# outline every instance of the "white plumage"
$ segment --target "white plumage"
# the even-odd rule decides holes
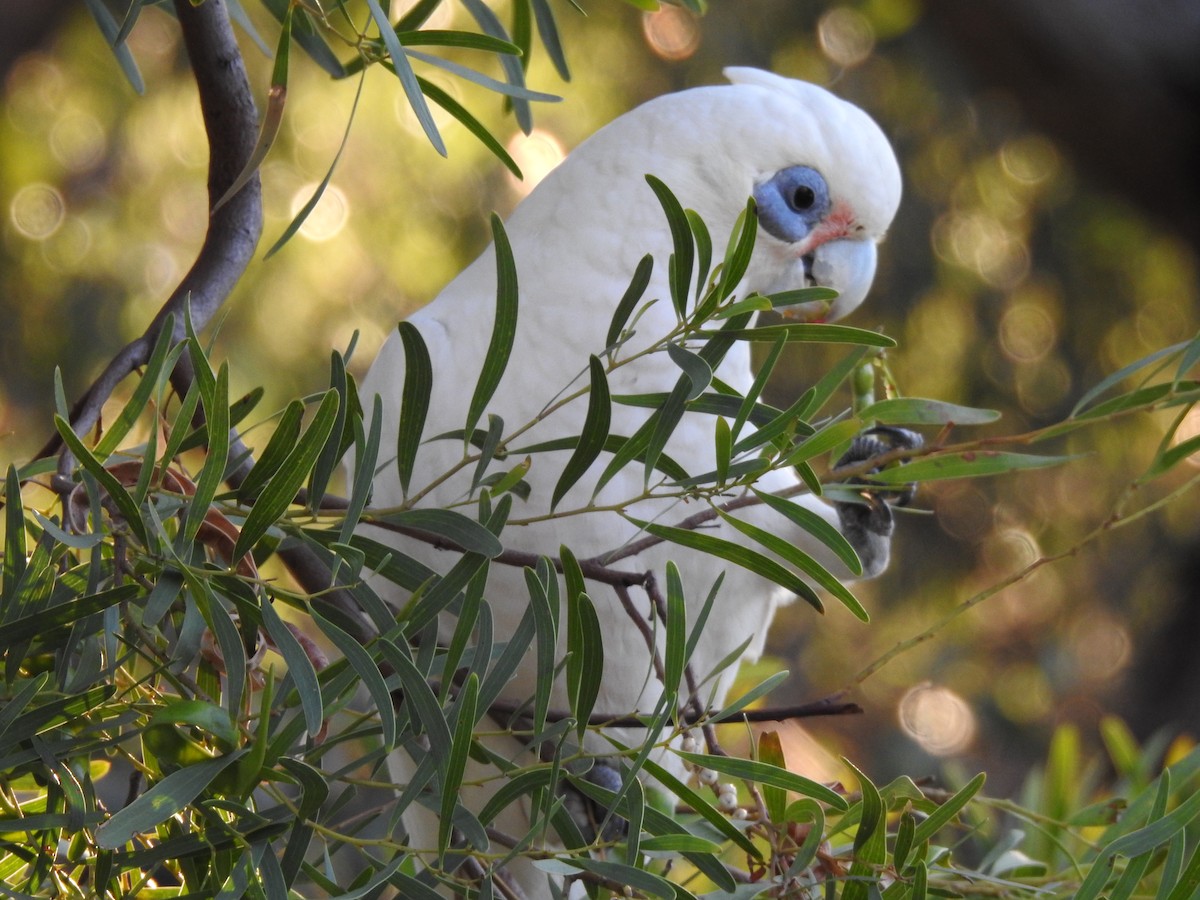
[[[824,284],[842,293],[825,316],[838,319],[863,300],[874,273],[875,246],[883,237],[900,200],[899,165],[884,135],[864,112],[818,87],[749,68],[727,69],[731,85],[698,88],[653,100],[609,124],[581,145],[520,204],[507,223],[520,284],[519,324],[509,367],[488,410],[504,418],[507,432],[530,421],[585,369],[589,354],[600,354],[612,314],[642,254],[653,252],[656,264],[645,298],[661,298],[637,321],[636,335],[621,353],[627,357],[675,327],[667,277],[671,239],[662,210],[644,175],[653,173],[710,226],[716,259],[749,195],[756,196],[762,228],[738,296]],[[410,317],[431,351],[434,383],[425,438],[464,427],[470,395],[491,335],[497,274],[491,246],[429,305]],[[681,566],[690,615],[695,615],[719,572],[726,571],[724,586],[691,663],[700,678],[748,638],[745,659],[757,658],[780,595],[771,585],[740,568],[662,543],[635,558],[622,560],[621,569],[662,571],[667,558]],[[662,687],[649,671],[650,658],[642,638],[610,590],[594,583],[588,588],[597,610],[605,642],[605,670],[596,710],[614,714],[652,710]],[[634,526],[613,512],[592,512],[504,530],[505,547],[552,554],[564,543],[582,560],[619,547],[637,534]],[[385,445],[397,428],[405,364],[402,344],[396,335],[387,341],[362,385],[363,398],[382,395]],[[494,616],[497,641],[513,632],[529,601],[522,571],[493,565],[485,594]],[[689,472],[700,473],[714,468],[714,416],[686,415],[665,450]],[[612,372],[609,385],[615,395],[671,390],[681,370],[662,352]],[[569,453],[537,454],[526,477],[533,494],[513,508],[513,519],[548,513],[551,493]],[[422,445],[410,490],[418,490],[462,459],[462,441],[440,440]],[[582,397],[522,434],[521,445],[580,433],[587,407]],[[834,561],[806,534],[760,506],[738,515],[797,543],[834,568]],[[715,375],[742,393],[753,383],[749,346],[745,342],[734,345]],[[608,484],[596,501],[600,506],[640,495],[645,467],[635,462]],[[638,518],[672,524],[697,510],[674,500],[655,500],[627,509]],[[384,466],[375,481],[374,507],[398,506],[404,501],[394,466]],[[391,542],[443,572],[455,556],[372,530],[371,537]],[[598,474],[611,458],[605,453],[557,507],[567,511],[587,504]],[[472,466],[426,496],[421,505],[443,505],[466,497]],[[632,435],[649,412],[614,405],[612,434]],[[533,651],[505,695],[514,701],[532,695]],[[791,472],[774,472],[760,481],[760,489],[778,491],[797,481]],[[812,497],[801,501],[836,525],[834,510]],[[720,702],[734,673],[731,668],[718,681],[713,702]],[[545,876],[520,875],[526,891],[536,893]],[[735,541],[739,535],[724,525],[713,533]],[[410,821],[416,843],[431,839]],[[886,565],[886,547],[873,568]],[[553,705],[567,706],[562,690]]]

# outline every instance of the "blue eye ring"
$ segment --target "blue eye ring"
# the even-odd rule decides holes
[[[828,187],[822,175],[816,170],[807,166],[793,166],[782,169],[755,185],[754,194],[760,223],[767,232],[778,239],[792,243],[803,240],[828,213],[831,206]]]

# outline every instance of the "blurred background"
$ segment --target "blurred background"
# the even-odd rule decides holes
[[[649,13],[617,0],[586,0],[586,14],[554,0],[573,79],[564,84],[542,53],[531,61],[530,87],[562,95],[563,103],[536,105],[534,132],[521,135],[497,97],[436,70],[421,71],[471,108],[500,136],[527,176],[518,182],[462,126],[440,116],[450,159],[441,159],[427,144],[392,75],[371,70],[342,158],[320,204],[296,237],[269,261],[262,257],[330,169],[350,116],[356,80],[336,82],[295,52],[281,136],[263,169],[267,222],[261,251],[224,311],[215,356],[231,359],[235,393],[266,386],[263,414],[325,384],[328,354],[360,333],[354,363],[360,373],[397,320],[432,296],[484,246],[489,211],[507,212],[573,145],[626,109],[665,92],[719,81],[724,65],[756,65],[823,84],[872,112],[892,138],[906,176],[906,198],[884,249],[873,298],[851,321],[900,339],[888,362],[903,393],[1001,410],[1004,416],[987,433],[1012,434],[1060,420],[1087,388],[1121,366],[1197,333],[1200,203],[1194,169],[1200,154],[1200,6],[1188,0],[1059,0],[844,0],[715,0],[703,19],[674,6]],[[119,347],[141,332],[190,264],[205,229],[205,138],[176,23],[158,7],[146,7],[128,41],[147,84],[144,97],[133,92],[81,2],[0,0],[0,215],[0,463],[26,460],[49,436],[55,366],[75,399]],[[855,695],[866,715],[807,724],[813,743],[787,728],[812,773],[845,753],[877,780],[935,773],[945,765],[988,770],[994,795],[1015,791],[1059,723],[1074,722],[1092,747],[1100,717],[1119,714],[1139,737],[1200,735],[1200,515],[1191,496],[1105,538],[983,604],[875,674]],[[903,517],[891,571],[859,591],[875,622],[865,627],[837,607],[819,621],[804,603],[783,610],[762,667],[788,667],[794,676],[772,701],[797,703],[837,691],[880,654],[1039,555],[1065,549],[1109,516],[1118,497],[1146,466],[1170,418],[1133,417],[1039,450],[1087,454],[1070,466],[1001,478],[925,486],[915,504],[934,515]],[[819,376],[828,358],[806,348],[773,387],[779,400]],[[261,105],[269,85],[271,60],[244,31],[242,44]],[[446,2],[429,27],[474,27],[461,7]],[[253,3],[244,4],[261,37],[273,46],[278,27]],[[1196,473],[1185,465],[1139,504]],[[507,2],[490,3],[507,20]]]

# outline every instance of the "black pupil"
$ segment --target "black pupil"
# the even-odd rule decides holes
[[[794,208],[798,210],[805,210],[811,208],[815,201],[815,194],[812,188],[802,185],[795,189],[792,199]]]

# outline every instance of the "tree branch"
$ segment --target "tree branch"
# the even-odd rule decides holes
[[[80,436],[96,426],[103,406],[120,383],[137,368],[145,364],[168,315],[173,315],[175,342],[185,337],[185,316],[190,309],[192,324],[199,331],[213,318],[244,273],[262,234],[261,184],[256,173],[231,200],[210,215],[206,236],[193,264],[144,333],[121,350],[71,410],[71,425]],[[208,181],[209,209],[233,183],[250,158],[257,138],[258,117],[245,68],[223,0],[210,0],[196,7],[188,0],[175,0],[175,9],[196,83],[210,151]],[[185,357],[172,375],[172,383],[182,395],[190,385],[192,374]],[[61,439],[55,434],[37,456],[47,457],[62,449]],[[71,454],[63,453],[59,468],[60,474],[71,470]]]

